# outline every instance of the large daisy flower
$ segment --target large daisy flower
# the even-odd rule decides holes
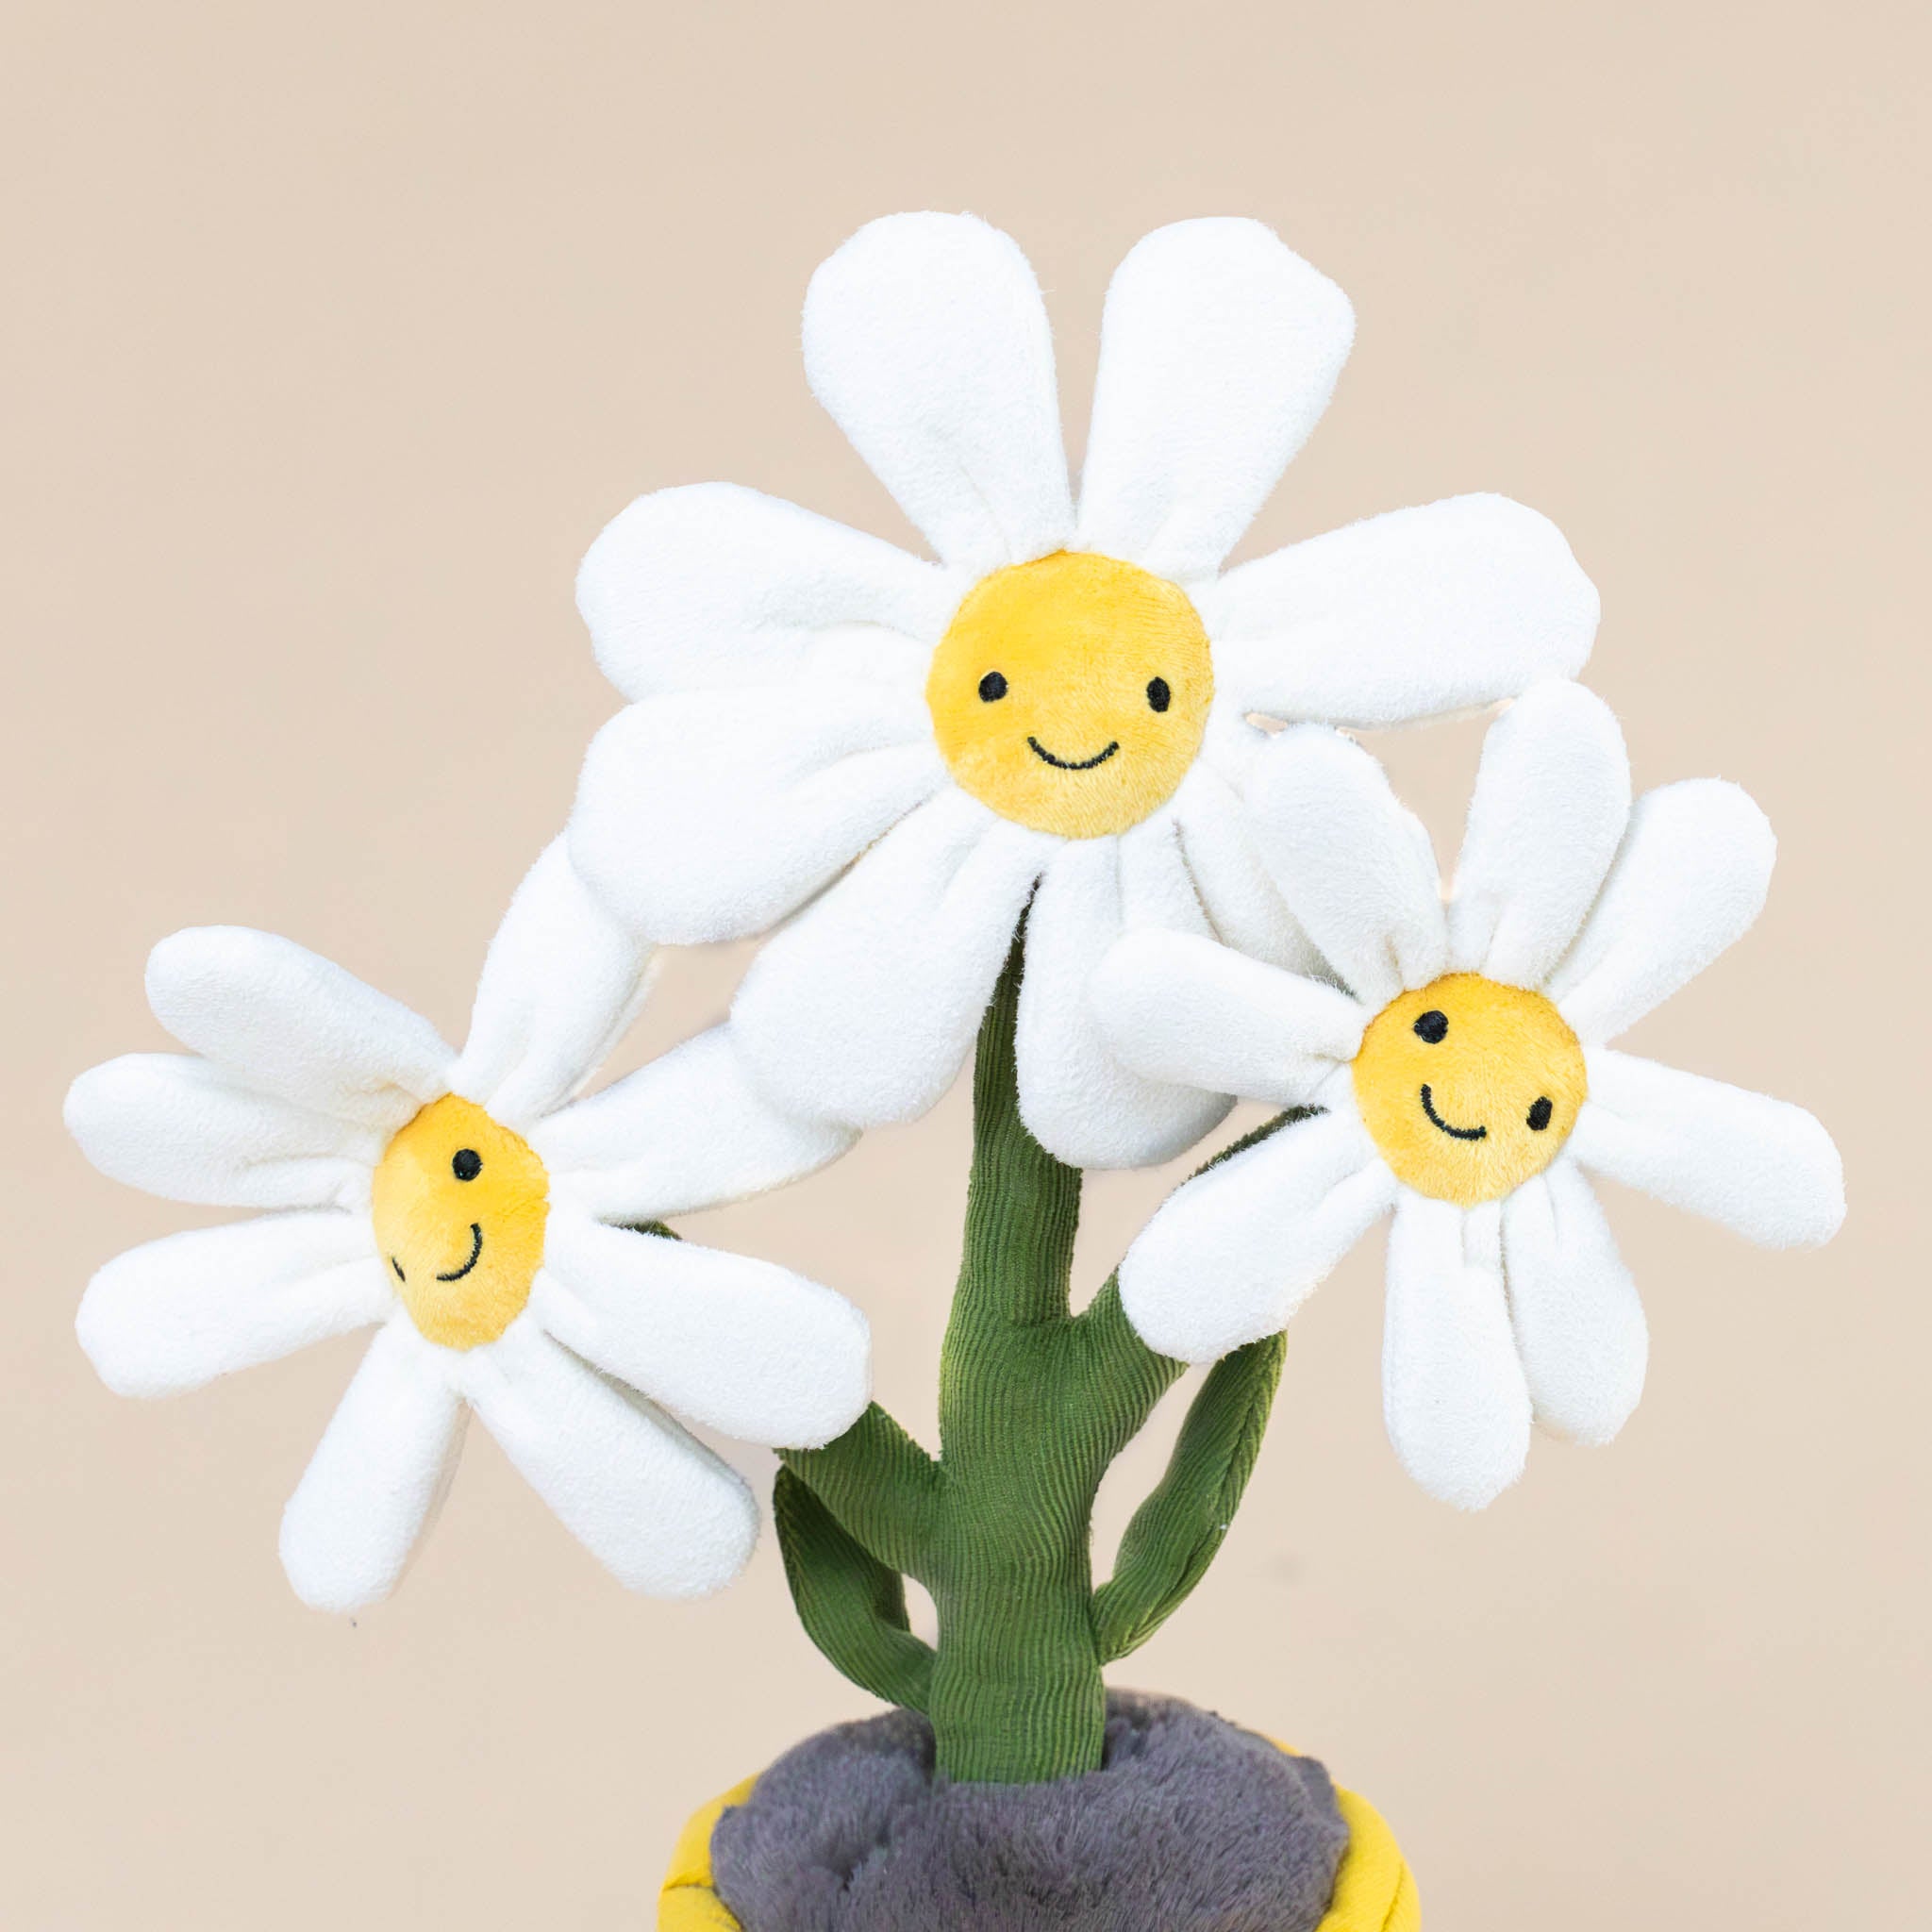
[[[774,1265],[610,1225],[704,1208],[799,1176],[843,1150],[846,1134],[781,1119],[749,1087],[720,1027],[585,1100],[571,1098],[629,1021],[641,993],[641,957],[577,882],[559,841],[525,880],[486,959],[465,1051],[452,1051],[426,1022],[331,963],[285,940],[240,927],[188,929],[159,943],[146,985],[155,1014],[195,1056],[132,1055],[84,1074],[70,1092],[66,1120],[89,1158],[107,1174],[172,1200],[269,1210],[258,1218],[170,1237],[119,1256],[92,1278],[78,1314],[79,1340],[108,1386],[126,1395],[165,1395],[365,1324],[379,1329],[285,1512],[280,1553],[297,1594],[315,1607],[347,1612],[388,1594],[442,1499],[472,1409],[558,1516],[627,1588],[665,1596],[701,1595],[736,1575],[757,1538],[758,1507],[741,1478],[663,1411],[763,1445],[819,1445],[846,1428],[867,1402],[870,1348],[864,1318],[835,1293]]]
[[[933,1103],[959,1069],[1024,912],[1026,952],[1018,1042],[1021,1108],[1039,1141],[1077,1165],[1131,1165],[1171,1156],[1210,1127],[1223,1103],[1136,1074],[1107,1049],[1085,997],[1090,972],[1122,933],[1147,925],[1194,931],[1290,967],[1316,963],[1293,915],[1256,857],[1245,823],[1249,764],[1266,740],[1255,718],[1378,726],[1482,705],[1583,663],[1594,633],[1598,599],[1554,525],[1517,503],[1478,494],[1374,518],[1223,573],[1224,560],[1324,408],[1353,338],[1343,292],[1252,220],[1200,219],[1154,231],[1126,256],[1107,296],[1096,393],[1077,507],[1069,484],[1047,317],[1032,271],[1011,239],[973,217],[909,213],[867,225],[816,271],[804,308],[804,357],[811,388],[936,553],[936,564],[749,490],[717,484],[668,490],[632,503],[596,541],[581,570],[578,599],[606,673],[632,702],[591,748],[569,836],[578,868],[621,916],[652,938],[683,944],[754,935],[790,919],[751,968],[733,1014],[753,1074],[784,1108],[865,1126],[912,1117]]]
[[[1607,707],[1578,686],[1551,682],[1524,696],[1488,733],[1453,894],[1444,905],[1427,839],[1366,752],[1334,733],[1291,731],[1267,754],[1255,784],[1268,863],[1347,990],[1299,977],[1186,935],[1137,935],[1122,942],[1096,976],[1094,1002],[1118,1050],[1150,1076],[1323,1111],[1214,1165],[1171,1196],[1130,1250],[1120,1274],[1124,1306],[1141,1336],[1163,1354],[1202,1361],[1279,1328],[1366,1229],[1391,1209],[1383,1370],[1386,1424],[1403,1464],[1431,1493],[1469,1508],[1484,1505],[1522,1473],[1533,1421],[1586,1443],[1613,1438],[1641,1395],[1648,1350],[1643,1312],[1586,1174],[1607,1175],[1775,1247],[1828,1240],[1844,1212],[1840,1158],[1820,1123],[1799,1108],[1614,1051],[1606,1044],[1702,970],[1750,925],[1763,903],[1775,849],[1769,824],[1745,792],[1717,779],[1673,783],[1631,802],[1624,741]]]

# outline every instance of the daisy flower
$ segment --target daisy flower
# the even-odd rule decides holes
[[[1135,1074],[1108,1050],[1085,997],[1091,970],[1122,933],[1149,925],[1202,933],[1291,968],[1315,964],[1304,933],[1257,857],[1246,822],[1249,764],[1267,740],[1254,718],[1376,726],[1481,706],[1585,660],[1598,600],[1552,524],[1511,501],[1479,494],[1379,516],[1224,572],[1223,562],[1324,410],[1353,339],[1343,292],[1252,220],[1187,221],[1144,237],[1112,278],[1078,505],[1069,485],[1047,314],[1031,270],[1012,240],[977,219],[922,213],[874,222],[818,268],[806,299],[802,347],[811,388],[934,551],[935,563],[754,491],[720,483],[667,490],[636,501],[599,537],[583,564],[577,596],[605,672],[631,702],[589,752],[569,837],[584,878],[637,931],[681,944],[777,932],[746,977],[733,1015],[752,1074],[786,1109],[866,1126],[917,1116],[960,1068],[1024,913],[1026,955],[1018,1039],[1020,1105],[1035,1137],[1075,1165],[1132,1165],[1171,1156],[1212,1125],[1222,1103]]]
[[[701,1208],[800,1176],[843,1150],[848,1135],[779,1118],[746,1084],[723,1027],[699,1037],[590,1098],[572,1097],[636,1012],[643,961],[577,881],[559,840],[525,878],[487,956],[464,1052],[456,1054],[425,1021],[326,960],[283,939],[238,927],[192,928],[160,942],[150,958],[146,988],[156,1016],[193,1055],[132,1055],[90,1071],[71,1089],[65,1118],[87,1156],[107,1174],[175,1201],[270,1210],[252,1220],[172,1236],[119,1256],[91,1281],[76,1322],[82,1345],[110,1389],[158,1397],[367,1324],[378,1330],[283,1517],[280,1555],[296,1593],[314,1607],[348,1612],[389,1593],[444,1495],[472,1409],[559,1518],[627,1588],[671,1597],[708,1593],[739,1573],[758,1534],[758,1506],[741,1479],[664,1411],[763,1445],[820,1445],[850,1425],[868,1397],[869,1342],[864,1318],[833,1292],[773,1264],[609,1225]]]
[[[1386,1426],[1402,1462],[1428,1491],[1467,1508],[1483,1506],[1522,1473],[1533,1421],[1585,1443],[1612,1439],[1641,1396],[1648,1351],[1643,1312],[1586,1175],[1607,1175],[1773,1246],[1824,1242],[1843,1218],[1841,1162],[1823,1126],[1799,1108],[1611,1050],[1607,1044],[1697,974],[1749,927],[1763,904],[1775,848],[1768,823],[1743,791],[1716,779],[1668,784],[1631,804],[1625,747],[1608,708],[1580,687],[1553,681],[1525,694],[1488,733],[1453,893],[1445,906],[1426,838],[1366,752],[1334,733],[1291,730],[1267,755],[1256,784],[1268,863],[1347,990],[1294,975],[1186,935],[1137,935],[1122,942],[1097,974],[1093,1000],[1118,1050],[1151,1076],[1324,1111],[1215,1165],[1178,1190],[1143,1230],[1120,1271],[1125,1312],[1150,1347],[1195,1362],[1277,1330],[1371,1224],[1391,1210],[1384,1357]]]

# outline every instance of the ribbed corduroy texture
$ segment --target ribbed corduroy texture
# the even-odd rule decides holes
[[[1255,1342],[1219,1362],[1193,1403],[1164,1479],[1132,1518],[1111,1579],[1095,1591],[1091,1567],[1091,1513],[1102,1476],[1184,1368],[1146,1348],[1125,1322],[1113,1278],[1077,1317],[1069,1312],[1070,1270],[1082,1181],[1035,1142],[1018,1115],[1013,1041],[1020,970],[1017,943],[980,1032],[974,1075],[974,1148],[961,1267],[940,1367],[941,1457],[932,1458],[875,1404],[845,1436],[820,1451],[787,1452],[776,1493],[776,1520],[795,1603],[809,1634],[841,1672],[884,1699],[925,1712],[934,1725],[939,1773],[953,1779],[1021,1784],[1085,1774],[1101,1765],[1107,1715],[1101,1666],[1142,1643],[1197,1583],[1223,1539],[1253,1466],[1281,1369],[1282,1338]],[[937,1649],[908,1632],[903,1576],[926,1587],[939,1611]]]

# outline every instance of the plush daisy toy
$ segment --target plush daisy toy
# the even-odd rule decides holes
[[[1148,1076],[1322,1111],[1236,1154],[1180,1188],[1140,1236],[1120,1271],[1124,1307],[1151,1347],[1200,1361],[1278,1329],[1371,1224],[1391,1210],[1384,1367],[1386,1424],[1402,1462],[1431,1493],[1465,1507],[1485,1505],[1522,1473],[1533,1420],[1588,1443],[1611,1439],[1640,1398],[1646,1364],[1645,1319],[1585,1174],[1633,1185],[1772,1246],[1824,1241],[1843,1216],[1841,1164],[1824,1129],[1803,1109],[1608,1049],[1611,1041],[1700,971],[1749,926],[1763,903],[1775,846],[1765,818],[1735,785],[1701,779],[1662,787],[1631,805],[1624,745],[1608,708],[1580,687],[1554,681],[1527,693],[1489,731],[1453,892],[1445,908],[1426,838],[1366,752],[1333,732],[1291,730],[1263,757],[1254,783],[1267,864],[1346,990],[1284,972],[1188,935],[1146,933],[1123,941],[1097,975],[1094,1004],[1118,1052]]]
[[[389,1593],[445,1491],[471,1408],[560,1519],[627,1588],[675,1597],[712,1591],[739,1573],[757,1535],[758,1508],[744,1482],[659,1407],[762,1445],[817,1445],[845,1430],[868,1399],[869,1344],[864,1318],[832,1292],[778,1266],[613,1226],[707,1207],[804,1175],[844,1149],[848,1135],[775,1116],[741,1077],[724,1028],[701,1036],[590,1099],[571,1099],[637,1009],[643,960],[582,890],[558,841],[526,877],[487,957],[465,1050],[456,1055],[423,1019],[292,942],[243,928],[190,929],[155,948],[146,981],[156,1016],[198,1057],[132,1055],[84,1074],[67,1102],[68,1125],[103,1172],[173,1200],[272,1210],[254,1220],[173,1236],[118,1257],[91,1283],[77,1321],[82,1342],[108,1385],[125,1394],[164,1395],[365,1324],[378,1331],[283,1518],[281,1555],[296,1592],[316,1607],[347,1612]]]
[[[663,491],[635,502],[599,537],[581,570],[578,599],[606,673],[632,702],[590,751],[569,837],[582,875],[635,930],[675,943],[747,937],[787,921],[745,979],[733,1017],[754,1076],[786,1108],[865,1126],[918,1115],[946,1089],[965,1058],[1023,911],[1028,909],[1018,1069],[1024,1119],[1041,1144],[1074,1165],[1130,1165],[1174,1155],[1213,1124],[1225,1102],[1134,1073],[1107,1049],[1085,997],[1091,972],[1123,932],[1151,925],[1205,934],[1291,969],[1317,963],[1249,835],[1249,767],[1267,741],[1254,717],[1378,726],[1488,703],[1585,661],[1599,604],[1558,532],[1539,514],[1497,496],[1467,496],[1380,516],[1223,573],[1224,560],[1324,408],[1353,339],[1344,294],[1253,220],[1193,220],[1153,232],[1122,263],[1107,297],[1097,386],[1077,505],[1069,483],[1047,318],[1031,269],[1009,238],[973,217],[912,213],[874,222],[817,270],[805,305],[804,355],[811,388],[939,557],[936,564],[748,490],[716,484]]]
[[[1044,304],[1013,242],[975,218],[918,213],[866,226],[814,275],[803,322],[810,386],[936,554],[936,561],[724,484],[665,491],[631,505],[591,546],[578,593],[602,665],[630,702],[590,749],[569,826],[525,880],[488,955],[463,1051],[391,1000],[290,941],[230,927],[177,933],[150,960],[150,1003],[189,1053],[116,1059],[75,1083],[68,1123],[105,1173],[177,1200],[261,1211],[121,1255],[86,1290],[79,1338],[112,1389],[162,1395],[366,1324],[378,1330],[283,1518],[282,1559],[305,1601],[348,1611],[392,1589],[444,1492],[471,1409],[558,1516],[628,1588],[691,1596],[736,1575],[758,1529],[750,1491],[683,1423],[777,1448],[774,1527],[800,1623],[835,1669],[894,1711],[813,1738],[692,1818],[662,1893],[659,1932],[1099,1924],[1417,1932],[1417,1888],[1387,1825],[1319,1764],[1175,1700],[1121,1696],[1104,1674],[1164,1626],[1212,1563],[1260,1454],[1295,1306],[1374,1221],[1391,1212],[1385,1408],[1401,1459],[1438,1496],[1478,1507],[1521,1473],[1533,1421],[1590,1441],[1613,1436],[1641,1391],[1645,1324],[1586,1175],[1608,1174],[1774,1243],[1825,1240],[1843,1212],[1838,1155],[1809,1114],[1606,1046],[1741,934],[1761,906],[1774,852],[1765,820],[1735,786],[1692,781],[1636,802],[1615,721],[1577,685],[1598,616],[1595,593],[1548,521],[1498,496],[1466,496],[1377,517],[1226,571],[1225,558],[1326,406],[1353,336],[1347,299],[1257,222],[1188,221],[1141,240],[1109,287],[1083,475],[1070,483]],[[870,1402],[866,1323],[837,1295],[780,1267],[681,1242],[659,1220],[793,1180],[936,1100],[973,1055],[972,1165],[929,1443]],[[1488,738],[1454,892],[1445,904],[1426,837],[1345,732],[1512,700]],[[1210,1129],[1238,1094],[1304,1110],[1208,1164],[1158,1211],[1109,1280],[1074,1295],[1083,1169],[1164,1160]],[[579,1092],[636,1012],[650,946],[765,936],[727,1023],[586,1099]],[[1091,1524],[1108,1473],[1192,1361],[1212,1361],[1101,1576]],[[935,1609],[932,1641],[912,1628],[908,1581]]]

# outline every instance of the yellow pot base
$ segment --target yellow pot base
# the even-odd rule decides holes
[[[1333,1898],[1316,1932],[1420,1932],[1420,1907],[1413,1876],[1387,1823],[1368,1801],[1337,1786],[1337,1806],[1350,1831],[1350,1841],[1339,1870]],[[725,1810],[747,1801],[758,1779],[753,1776],[707,1805],[691,1817],[679,1836],[659,1897],[658,1932],[743,1932],[714,1889],[710,1851],[711,1835]]]

